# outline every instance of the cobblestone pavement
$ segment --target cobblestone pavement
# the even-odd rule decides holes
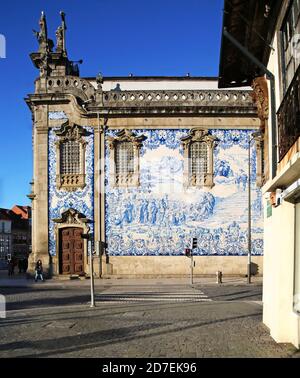
[[[181,357],[293,357],[298,355],[294,347],[288,344],[276,344],[262,324],[261,285],[229,285],[225,286],[196,284],[192,287],[186,284],[178,283],[163,285],[163,282],[153,281],[153,284],[106,283],[96,286],[97,307],[93,309],[89,307],[89,291],[87,285],[75,287],[54,286],[43,287],[39,285],[29,288],[1,288],[0,292],[6,296],[8,310],[6,319],[0,319],[0,357]]]

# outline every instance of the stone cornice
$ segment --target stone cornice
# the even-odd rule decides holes
[[[31,95],[26,99],[27,103],[39,103],[48,104],[69,103],[71,98],[76,103],[76,107],[83,117],[94,117],[97,112],[104,116],[125,115],[129,116],[142,115],[171,115],[184,114],[189,115],[193,114],[210,116],[225,115],[257,116],[257,110],[252,100],[253,90],[159,90],[143,91],[139,90],[125,91],[103,91],[95,88],[85,80],[79,79],[67,82],[65,77],[63,84],[58,85],[55,77],[56,84],[48,87],[46,92],[38,92],[37,94]],[[74,89],[75,81],[77,86]],[[84,96],[81,94],[85,90]]]
[[[24,99],[32,112],[33,111],[33,107],[39,105],[50,105],[71,104],[75,112],[82,117],[87,117],[87,112],[83,107],[79,105],[78,101],[75,96],[71,94],[59,93],[49,94],[48,92],[43,94],[30,94]]]
[[[253,107],[252,100],[252,91],[237,91],[230,90],[226,91],[222,90],[166,90],[144,91],[132,90],[134,91],[115,91],[103,92],[103,105],[106,107],[122,107],[169,106],[219,106],[234,107],[238,106],[245,107]]]
[[[247,91],[230,90],[226,91],[218,90],[169,90],[141,91],[137,91],[103,92],[102,97],[102,104],[93,103],[87,104],[87,112],[98,112],[104,115],[141,115],[145,114],[158,115],[171,115],[184,114],[189,115],[193,114],[204,115],[228,115],[257,116],[257,110],[253,103],[251,90]]]
[[[70,76],[62,76],[50,77],[39,79],[35,81],[35,92],[41,94],[54,94],[58,93],[65,94],[71,94],[78,98],[82,101],[95,100],[96,90],[92,84],[88,81],[84,79],[80,78],[76,76]]]

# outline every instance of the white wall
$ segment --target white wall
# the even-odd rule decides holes
[[[295,235],[294,230],[295,212],[294,205],[284,201],[282,205],[272,210],[272,217],[265,217],[264,252],[264,264],[263,301],[263,321],[270,329],[271,336],[278,342],[289,342],[298,347],[299,343],[298,328],[299,330],[298,317],[293,310],[294,280],[294,251]]]
[[[153,79],[137,80],[131,79],[121,78],[114,80],[105,80],[105,77],[102,87],[104,91],[109,91],[115,89],[118,83],[121,90],[175,90],[218,90],[218,79],[212,80],[194,80],[190,79],[186,80],[181,80]],[[237,90],[250,90],[250,87],[245,87],[243,88],[237,88]],[[91,81],[91,83],[96,89],[96,81]],[[219,89],[221,90],[228,91],[228,89]],[[234,91],[234,88],[230,89]]]
[[[282,342],[291,343],[299,348],[299,316],[295,313],[293,308],[294,290],[295,246],[295,234],[300,231],[295,229],[295,206],[285,201],[279,206],[272,209],[272,216],[268,218],[266,214],[267,201],[265,198],[264,203],[265,212],[264,221],[264,269],[263,292],[263,322],[269,327],[271,335],[277,342]],[[275,34],[274,40],[272,45],[275,50],[271,53],[268,68],[275,76],[276,104],[276,111],[280,108],[282,98],[280,84],[281,77],[280,73],[278,43],[278,34]],[[272,162],[271,158],[272,154],[271,135],[271,104],[269,105],[270,115],[268,124],[269,130],[269,148],[270,164],[269,168],[271,173]],[[282,15],[278,18],[277,30],[279,30],[289,1],[286,1],[283,7]],[[268,182],[263,189],[263,192],[269,186]],[[273,181],[276,186],[277,175]],[[264,198],[268,196],[268,193],[263,193]]]

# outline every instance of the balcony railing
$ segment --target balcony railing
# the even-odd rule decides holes
[[[277,114],[278,118],[278,127],[279,149],[279,160],[282,160],[291,147],[293,145],[300,135],[300,65],[294,78],[283,100],[279,110]]]

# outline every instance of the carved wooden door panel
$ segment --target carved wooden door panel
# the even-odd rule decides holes
[[[73,253],[74,261],[73,259],[74,274],[79,274],[79,275],[84,273],[84,269],[83,265],[84,257],[83,259],[84,254],[84,252],[83,254],[84,248],[83,239],[81,238],[82,230],[81,228],[74,228],[74,234],[73,232],[74,240],[74,255]]]
[[[63,274],[79,274],[79,275],[84,273],[84,268],[83,264],[84,258],[84,250],[83,239],[81,238],[82,230],[81,228],[76,228],[70,227],[62,230],[61,235],[61,250],[60,252],[61,256],[60,260],[61,266],[60,273]]]

